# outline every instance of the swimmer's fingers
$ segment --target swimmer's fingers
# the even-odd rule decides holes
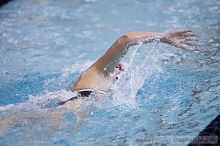
[[[189,37],[191,38],[187,38],[181,41],[181,43],[191,43],[196,45],[198,42],[197,38],[195,38]]]
[[[198,41],[199,42],[197,38],[198,37],[192,36],[185,38],[181,43],[191,46],[193,46],[198,45]]]
[[[191,31],[185,31],[184,34],[184,38],[185,39],[181,40],[181,43],[186,45],[189,46],[194,46],[198,44],[198,41],[196,33],[195,33]]]
[[[184,29],[186,30],[181,30],[173,31],[176,33],[181,34],[192,33],[193,31],[189,29]]]
[[[165,36],[163,42],[170,44],[173,46],[177,47],[178,48],[187,49],[187,47],[196,45],[197,43],[198,42],[196,33],[195,33],[191,30],[187,29],[185,30],[178,30],[165,33]]]
[[[188,37],[197,37],[197,34],[193,32],[188,32],[183,34],[185,35],[183,36]]]
[[[196,33],[191,30],[187,29],[185,30],[181,30],[174,32],[178,35],[176,36],[190,37],[197,37]]]
[[[198,44],[198,40],[196,40],[186,39],[186,40],[182,42],[178,45],[178,49],[179,48],[186,50],[192,50],[190,51],[195,50],[194,46],[195,48]]]
[[[193,41],[198,42],[198,41],[197,37],[188,37],[183,40],[185,41]]]
[[[169,42],[170,40],[172,42],[174,39],[179,40],[180,40],[191,37],[192,38],[198,36],[191,30],[176,30],[178,31],[173,31],[165,33],[165,38],[163,38]]]
[[[182,44],[184,44],[190,46],[196,46],[197,44],[197,42],[191,41],[187,41]]]

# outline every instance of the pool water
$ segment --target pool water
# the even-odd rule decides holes
[[[70,0],[66,1],[58,0],[13,0],[0,8],[0,120],[0,145],[101,145],[142,145],[147,144],[158,145],[162,144],[173,145],[187,145],[187,143],[177,143],[162,141],[155,143],[149,142],[146,138],[164,136],[185,136],[194,137],[215,117],[220,113],[220,1],[188,0],[181,1],[173,0],[166,1],[160,0],[149,1],[141,0]],[[71,109],[55,107],[57,102],[72,98],[71,87],[81,73],[108,49],[114,41],[126,32],[131,31],[152,31],[163,32],[180,28],[189,28],[198,34],[199,44],[195,47],[190,47],[186,50],[181,50],[165,44],[161,44],[157,42],[131,47],[128,53],[122,61],[125,65],[125,72],[107,95],[92,95],[89,99],[85,99],[80,107],[76,109]]]

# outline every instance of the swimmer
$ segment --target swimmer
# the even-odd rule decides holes
[[[158,41],[160,42],[169,44],[175,47],[185,49],[189,46],[193,46],[197,40],[196,39],[196,34],[190,30],[177,30],[175,31],[167,32],[163,33],[155,32],[129,32],[125,34],[121,37],[108,49],[106,53],[102,56],[84,72],[80,76],[77,81],[72,87],[71,91],[79,93],[78,95],[64,102],[60,103],[60,105],[64,105],[68,107],[72,107],[76,105],[75,100],[80,98],[87,97],[94,91],[98,92],[102,94],[108,91],[113,83],[117,80],[120,73],[124,71],[123,64],[119,63],[121,59],[127,52],[129,47],[135,45],[139,43],[149,43],[154,41]]]
[[[63,106],[57,108],[47,109],[45,117],[47,117],[42,125],[46,125],[46,123],[53,123],[55,129],[49,129],[52,130],[57,131],[57,127],[66,120],[63,114],[66,108],[77,109],[81,104],[85,103],[83,99],[86,97],[89,97],[92,92],[98,92],[102,94],[108,91],[113,83],[118,80],[118,75],[124,71],[123,65],[120,62],[121,58],[126,54],[130,46],[136,45],[140,42],[145,43],[149,43],[156,40],[157,41],[169,44],[178,48],[186,49],[188,45],[189,46],[193,45],[196,41],[196,34],[189,30],[179,30],[175,31],[163,33],[151,32],[130,32],[125,34],[121,37],[109,48],[105,54],[101,57],[84,72],[80,76],[77,81],[73,86],[71,90],[78,93],[78,95],[73,97],[66,101],[58,103]],[[35,113],[31,112],[29,113],[25,112],[17,113],[11,112],[9,115],[8,113],[0,119],[0,135],[1,137],[6,134],[7,129],[18,123],[23,119],[26,119],[30,122],[34,122],[36,117],[43,115],[44,111],[38,113],[38,111]],[[77,119],[75,125],[76,132],[78,130],[81,124],[85,118],[90,112],[86,110],[74,110],[73,114],[75,114]]]

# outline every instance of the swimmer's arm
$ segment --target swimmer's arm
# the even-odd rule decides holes
[[[194,45],[194,43],[196,40],[196,34],[190,30],[177,30],[179,31],[174,31],[162,33],[156,32],[129,32],[126,34],[124,35],[128,37],[128,46],[132,46],[137,44],[141,42],[144,43],[148,43],[156,40],[157,41],[158,41],[169,44],[178,48],[182,48],[185,49],[187,45]]]
[[[119,38],[107,51],[103,56],[96,61],[93,65],[95,67],[104,74],[108,74],[114,71],[115,67],[119,62],[123,56],[127,53],[129,47],[137,44],[140,42],[141,42],[145,43],[150,42],[156,38],[157,38],[160,36],[162,36],[162,33],[152,32],[128,32]]]
[[[145,43],[151,42],[155,40],[172,45],[179,48],[185,48],[185,45],[192,45],[195,40],[196,35],[190,30],[183,30],[179,31],[176,31],[163,33],[155,32],[129,32],[125,34],[116,41],[107,51],[102,57],[97,60],[93,66],[97,68],[98,70],[102,71],[103,74],[108,74],[114,71],[115,67],[119,62],[121,58],[125,55],[128,50],[130,46],[136,45],[140,42]]]

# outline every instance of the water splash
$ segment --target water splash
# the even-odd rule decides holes
[[[140,44],[136,46],[135,47],[128,59],[130,63],[125,63],[125,65],[127,69],[124,74],[123,74],[112,88],[113,92],[112,96],[115,103],[116,104],[127,104],[132,105],[135,107],[137,103],[136,102],[135,98],[138,91],[143,85],[144,84],[144,80],[150,75],[157,72],[161,72],[162,70],[158,62],[159,54],[157,49],[156,48],[156,42],[152,44],[151,49],[149,48],[145,49],[143,52],[142,43],[138,43]],[[135,56],[136,58],[139,50],[141,50],[141,54],[145,56],[146,56],[145,58],[140,61],[139,62],[135,60]]]

